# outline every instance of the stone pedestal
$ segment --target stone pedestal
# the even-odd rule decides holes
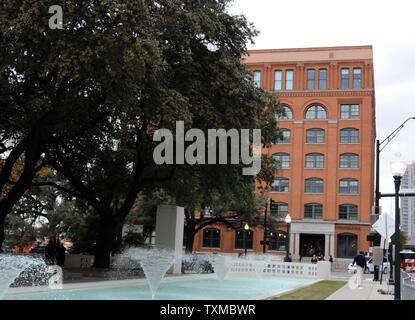
[[[183,247],[184,218],[184,208],[172,205],[160,205],[157,210],[156,223],[156,247],[174,251],[175,255],[175,262],[173,266],[173,274],[181,274],[182,249]]]
[[[330,280],[331,276],[330,263],[329,261],[319,261],[317,264],[317,278],[319,279]]]

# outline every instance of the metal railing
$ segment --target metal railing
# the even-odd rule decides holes
[[[401,270],[401,300],[415,300],[415,282],[405,271]]]

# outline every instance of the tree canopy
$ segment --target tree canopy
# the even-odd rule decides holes
[[[282,112],[275,96],[251,85],[241,58],[246,52],[246,46],[258,33],[244,16],[233,16],[227,12],[228,0],[125,0],[113,1],[67,0],[63,5],[63,29],[50,29],[48,9],[54,1],[12,0],[1,2],[0,10],[6,13],[0,22],[1,47],[0,52],[0,103],[3,109],[0,125],[5,148],[7,142],[12,142],[17,146],[23,142],[32,148],[25,156],[28,172],[26,181],[33,180],[37,162],[42,154],[49,164],[69,181],[66,193],[85,201],[98,213],[99,219],[95,266],[109,267],[109,254],[113,249],[117,231],[130,211],[139,193],[174,178],[184,187],[183,194],[190,191],[191,183],[179,181],[190,173],[199,172],[200,177],[234,179],[241,165],[197,165],[192,168],[176,165],[156,165],[152,156],[156,143],[152,140],[154,129],[165,128],[174,131],[177,121],[183,121],[186,129],[197,128],[206,133],[210,128],[237,129],[261,129],[263,146],[268,146],[278,135],[276,113]],[[7,175],[3,169],[0,180]]]

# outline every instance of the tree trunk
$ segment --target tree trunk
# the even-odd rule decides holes
[[[98,268],[110,268],[110,255],[113,251],[115,247],[116,242],[117,228],[118,224],[116,222],[113,218],[107,216],[105,217],[101,215],[100,224],[96,242],[96,247],[93,267]]]
[[[5,240],[5,234],[4,230],[5,228],[5,217],[7,216],[0,215],[0,252],[2,252],[2,246]]]
[[[193,250],[194,239],[195,235],[195,223],[191,219],[187,219],[187,221],[185,229],[186,233],[186,242],[185,244],[186,248],[185,250],[186,254],[191,254]]]

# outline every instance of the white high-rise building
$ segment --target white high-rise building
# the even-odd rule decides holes
[[[408,245],[415,245],[415,197],[401,198],[401,224],[402,230],[406,235],[408,239],[407,242]],[[407,169],[402,179],[401,191],[404,191],[406,189],[413,189],[407,191],[414,192],[415,186],[415,161],[407,165]]]

